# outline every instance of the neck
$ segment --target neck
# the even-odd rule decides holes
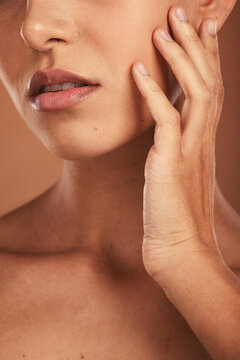
[[[153,125],[150,129],[127,144],[105,155],[96,158],[72,160],[65,160],[63,169],[60,179],[50,190],[43,201],[43,209],[48,208],[47,218],[52,220],[50,225],[48,220],[44,221],[44,225],[47,236],[45,243],[40,245],[48,252],[56,252],[78,250],[112,263],[112,266],[117,266],[123,268],[143,269],[142,254],[143,228],[143,205],[144,171],[146,160],[150,149],[154,142],[154,134],[155,126]],[[182,95],[175,106],[181,108]]]
[[[142,255],[141,251],[143,234],[143,203],[144,169],[147,156],[153,142],[154,126],[146,132],[126,145],[106,155],[97,158],[80,160],[68,160],[64,162],[63,171],[59,180],[50,193],[52,200],[48,202],[54,207],[48,210],[52,213],[51,220],[51,227],[52,231],[48,231],[49,236],[48,243],[53,251],[81,250],[109,260],[115,264],[119,263],[119,266],[135,268],[142,267]]]

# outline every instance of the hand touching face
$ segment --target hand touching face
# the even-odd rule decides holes
[[[175,266],[187,256],[205,251],[214,252],[217,256],[221,256],[216,243],[213,208],[215,180],[215,143],[216,131],[222,108],[224,93],[221,75],[216,30],[216,22],[212,19],[207,19],[202,22],[198,34],[188,20],[186,14],[181,7],[172,7],[169,12],[169,20],[174,37],[174,40],[165,29],[159,28],[155,30],[153,35],[155,44],[171,67],[185,95],[185,100],[180,113],[173,107],[160,87],[148,73],[143,64],[139,61],[134,64],[132,69],[134,78],[142,95],[146,99],[153,117],[156,121],[154,139],[154,144],[150,150],[145,167],[144,206],[143,212],[144,224],[143,256],[144,264],[150,275],[164,274],[163,269]]]

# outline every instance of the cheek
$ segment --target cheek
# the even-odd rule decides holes
[[[164,9],[162,5],[158,15],[154,15],[153,8],[156,13],[156,1],[149,0],[148,6],[146,6],[146,1],[139,0],[137,14],[134,5],[129,12],[127,18],[119,16],[117,20],[112,22],[111,32],[104,34],[104,39],[107,39],[107,43],[112,45],[105,50],[111,60],[109,64],[111,68],[110,71],[118,85],[119,89],[126,87],[126,79],[134,91],[138,93],[131,71],[131,67],[136,60],[141,60],[146,66],[151,75],[164,91],[167,91],[169,86],[169,66],[153,43],[152,36],[153,30],[160,25],[167,28],[167,8]],[[143,4],[141,8],[139,4]],[[153,7],[154,2],[155,6]]]
[[[26,56],[29,50],[26,48],[21,40],[17,29],[11,28],[11,31],[7,31],[5,27],[0,26],[0,77],[6,89],[9,93],[11,98],[16,98],[20,96],[20,92],[26,91],[23,88],[24,76],[29,76],[28,72],[32,67],[32,62],[28,62],[28,57]]]

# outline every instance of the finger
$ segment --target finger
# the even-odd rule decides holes
[[[224,98],[224,89],[221,71],[219,50],[218,43],[218,39],[216,30],[217,24],[215,20],[210,18],[202,22],[199,28],[200,37],[204,47],[205,47],[208,60],[214,70],[216,78],[215,86],[213,86],[211,90],[214,96],[216,102],[214,120],[212,134],[212,141],[215,141],[216,132],[220,117],[222,109]]]
[[[179,156],[181,145],[180,114],[172,105],[165,94],[160,87],[149,74],[143,64],[139,60],[133,64],[132,69],[133,76],[140,92],[147,102],[150,111],[156,123],[154,137],[154,146],[157,152],[161,153],[166,161],[171,160],[176,160]]]
[[[204,80],[193,62],[190,58],[178,43],[173,40],[168,32],[161,28],[157,28],[153,34],[153,39],[155,44],[157,48],[168,63],[171,67],[174,74],[184,92],[186,98],[193,99],[201,97],[203,88],[205,90],[206,84]]]
[[[209,119],[208,114],[211,103],[211,94],[205,81],[189,56],[185,52],[178,43],[170,39],[170,34],[159,27],[153,34],[155,44],[162,55],[171,67],[174,74],[177,79],[179,84],[183,90],[186,99],[181,117],[186,124],[187,133],[187,137],[184,135],[185,129],[182,135],[186,137],[185,146],[185,151],[195,151],[199,153],[202,145],[201,140],[204,135],[206,126]]]
[[[212,121],[210,124],[210,128],[208,132],[209,137],[207,141],[210,145],[211,154],[210,152],[209,162],[208,166],[211,168],[212,166],[212,172],[209,168],[210,174],[210,192],[209,197],[212,204],[214,203],[214,189],[216,174],[216,159],[215,152],[216,134],[219,121],[221,115],[224,97],[224,90],[221,72],[220,63],[220,58],[219,53],[217,31],[217,24],[215,20],[210,18],[203,21],[199,28],[199,35],[201,39],[202,43],[206,50],[208,61],[215,73],[216,79],[215,87],[214,85],[211,90],[213,94],[214,102],[214,107],[212,113]],[[211,213],[212,218],[213,216],[214,210],[212,206]],[[207,154],[206,153],[202,155],[206,158]]]
[[[211,88],[215,86],[216,76],[209,62],[208,56],[205,48],[200,38],[193,25],[189,21],[186,13],[183,8],[174,6],[169,11],[169,21],[173,35],[176,42],[184,49],[186,53],[191,59],[205,81]]]
[[[208,18],[203,21],[200,25],[198,32],[202,43],[205,49],[208,62],[211,66],[215,74],[216,78],[219,82],[219,86],[222,82],[222,78],[220,62],[219,47],[218,43],[217,30],[217,22],[216,20],[212,18]]]
[[[214,124],[216,117],[215,118],[216,103],[217,99],[216,92],[218,85],[217,75],[214,70],[209,59],[208,52],[195,28],[188,19],[187,15],[183,8],[175,6],[169,10],[169,21],[174,38],[185,51],[191,59],[205,81],[212,95],[212,105],[209,116],[209,123],[206,124],[205,131],[205,136],[208,130],[208,132],[212,133],[212,127],[215,128]],[[215,30],[214,25],[209,27],[209,19],[201,23],[200,29],[200,33],[205,35],[205,42],[214,43],[212,32]],[[193,128],[190,122],[188,127],[185,124],[185,129],[183,133],[183,145],[184,147],[189,138],[194,139],[193,134],[197,131],[195,125]],[[189,151],[192,151],[192,147],[188,141]],[[216,39],[215,41],[215,49],[216,47]],[[210,32],[209,34],[208,28]]]
[[[209,132],[213,135],[209,136],[210,141],[214,141],[216,131],[219,117],[218,118],[216,110],[218,99],[218,93],[220,93],[219,80],[219,71],[214,70],[214,68],[219,68],[219,61],[217,41],[216,30],[216,21],[213,19],[206,19],[201,23],[198,34],[193,25],[188,21],[187,16],[183,8],[173,6],[169,12],[169,21],[171,25],[171,29],[176,40],[182,47],[192,60],[204,79],[212,95],[212,107],[208,125],[205,129],[205,133]],[[183,133],[183,145],[185,142],[185,137],[190,138],[192,130],[190,124]]]
[[[209,167],[210,178],[209,187],[209,200],[212,205],[210,208],[210,217],[213,224],[214,222],[214,191],[216,175],[216,159],[215,150],[216,134],[217,128],[221,114],[224,96],[224,90],[221,71],[220,61],[217,32],[217,24],[216,20],[210,18],[203,21],[200,26],[198,32],[203,45],[206,50],[208,61],[212,68],[215,74],[216,80],[215,86],[212,87],[212,93],[214,94],[215,104],[213,111],[213,121],[211,125],[211,129],[209,134],[210,154],[208,158],[208,164],[205,165]],[[206,158],[206,155],[203,156]]]

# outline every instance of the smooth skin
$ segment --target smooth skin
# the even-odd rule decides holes
[[[5,0],[0,2],[0,76],[21,116],[46,148],[64,160],[63,172],[56,184],[33,200],[0,218],[0,272],[1,276],[0,305],[0,359],[58,360],[187,359],[234,359],[238,350],[235,345],[238,324],[229,312],[238,313],[235,276],[240,276],[240,232],[239,217],[225,200],[218,186],[214,189],[214,158],[207,144],[214,150],[214,131],[210,142],[206,128],[206,136],[200,141],[208,112],[210,124],[216,123],[221,115],[210,116],[209,86],[222,76],[213,75],[213,64],[219,64],[218,59],[205,61],[211,45],[216,46],[217,38],[208,36],[204,22],[216,17],[218,32],[234,7],[235,0],[162,1],[156,0],[68,0]],[[97,77],[103,88],[77,106],[62,112],[38,112],[31,107],[27,94],[27,83],[36,70],[57,67],[77,72],[87,77]],[[177,23],[174,17],[174,5],[180,5],[186,10],[190,23]],[[158,42],[155,36],[159,27],[173,33],[174,42]],[[137,59],[143,62],[152,77],[139,77],[134,70]],[[181,234],[180,243],[176,244],[176,236],[162,236],[179,230],[179,226],[173,227],[172,215],[190,240]],[[179,98],[179,84],[192,95],[192,99],[184,100],[184,93]],[[215,107],[220,113],[223,91],[218,87],[219,105]],[[176,56],[169,62],[171,48],[174,53],[187,53],[186,57]],[[214,240],[223,256],[217,258]],[[204,154],[201,164],[197,160],[202,150]],[[202,46],[193,29],[201,34]],[[190,146],[194,151],[194,158],[189,156]],[[215,95],[211,100],[211,106],[218,100]],[[207,113],[199,118],[200,108]],[[213,215],[216,234],[216,240],[214,236]],[[189,40],[189,31],[195,36]],[[171,240],[176,246],[169,248]]]
[[[141,61],[133,65],[133,74],[141,93],[147,101],[156,124],[153,145],[149,152],[145,167],[143,260],[147,272],[164,290],[168,297],[181,312],[203,344],[214,359],[240,359],[240,280],[227,266],[219,250],[216,236],[214,220],[215,160],[215,139],[224,97],[224,89],[221,75],[215,19],[207,19],[202,22],[198,34],[187,18],[186,12],[180,7],[172,7],[169,13],[169,20],[176,42],[165,29],[158,28],[153,35],[154,43],[171,67],[185,95],[185,99],[180,114],[172,105],[162,90],[149,74]],[[222,301],[216,305],[216,298]],[[209,283],[208,291],[204,290]]]

